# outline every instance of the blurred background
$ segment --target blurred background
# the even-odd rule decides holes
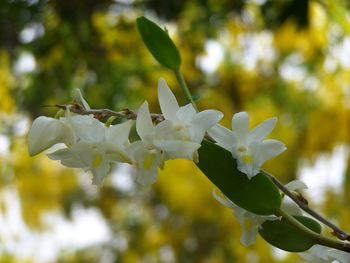
[[[182,70],[192,92],[200,97],[199,104],[201,109],[214,108],[226,113],[222,124],[229,126],[232,114],[246,109],[251,115],[253,126],[271,116],[278,116],[279,122],[271,137],[284,141],[289,150],[266,164],[265,168],[285,183],[299,177],[311,188],[305,193],[312,206],[350,232],[350,159],[349,152],[350,132],[350,14],[348,1],[334,0],[286,0],[282,1],[254,0],[217,1],[213,0],[119,0],[1,0],[0,8],[0,262],[121,262],[125,263],[186,262],[301,262],[298,255],[274,249],[259,237],[255,245],[247,248],[240,244],[241,228],[229,209],[221,206],[211,196],[212,186],[193,164],[184,160],[169,161],[155,184],[149,189],[142,189],[134,182],[133,171],[127,166],[117,166],[100,188],[91,184],[91,175],[77,170],[67,169],[43,155],[28,157],[26,135],[32,119],[40,115],[53,116],[57,110],[42,106],[71,102],[74,88],[81,88],[92,107],[119,110],[125,108],[137,109],[144,100],[148,100],[154,113],[159,111],[155,88],[159,77],[164,77],[183,103],[184,99],[172,73],[158,64],[147,51],[136,29],[135,19],[142,14],[166,27],[181,51],[183,61]]]

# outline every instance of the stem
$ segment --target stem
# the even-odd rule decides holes
[[[269,177],[272,181],[283,193],[289,197],[303,210],[307,213],[333,230],[333,234],[338,238],[341,240],[345,240],[350,241],[350,235],[326,219],[315,211],[310,208],[307,203],[304,202],[299,199],[280,182],[271,174],[266,171],[262,170],[263,173]]]
[[[193,99],[188,87],[182,74],[179,69],[175,69],[177,70],[174,70],[175,75],[178,82],[189,103],[191,103],[196,111],[198,112],[198,110],[196,104]]]
[[[69,110],[74,113],[82,115],[93,115],[99,119],[113,116],[126,119],[132,120],[136,120],[137,116],[137,113],[132,110],[128,109],[126,109],[122,111],[117,112],[109,109],[86,109],[82,107],[82,106],[78,104],[68,105],[57,104],[53,106],[66,110],[69,106]],[[152,120],[156,122],[160,122],[164,120],[164,118],[162,114],[157,114],[151,113],[151,116]]]
[[[280,209],[279,209],[275,212],[276,216],[282,216],[284,219],[297,228],[306,235],[313,240],[317,244],[333,248],[344,251],[348,253],[350,253],[350,244],[345,242],[329,238],[313,231],[308,228],[301,223],[292,216]]]

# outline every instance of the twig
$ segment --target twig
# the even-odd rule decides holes
[[[82,115],[93,115],[99,119],[114,116],[121,118],[127,119],[136,120],[138,114],[134,111],[129,109],[125,109],[119,112],[113,111],[109,109],[86,109],[80,105],[79,104],[67,105],[61,104],[57,104],[53,106],[66,110],[69,106],[69,110],[74,113]],[[162,114],[157,114],[151,113],[151,117],[153,121],[158,122],[160,122],[164,120],[164,118]]]
[[[333,248],[344,251],[350,253],[350,244],[346,242],[341,241],[334,239],[332,239],[317,233],[305,226],[297,220],[292,216],[280,209],[279,209],[275,212],[276,216],[281,216],[286,220],[312,239],[317,244]]]
[[[315,211],[310,208],[307,203],[301,200],[290,191],[276,178],[271,174],[264,170],[261,170],[264,174],[268,176],[272,181],[283,193],[289,197],[303,210],[307,213],[333,230],[332,234],[341,240],[345,240],[350,241],[350,235],[326,219]]]

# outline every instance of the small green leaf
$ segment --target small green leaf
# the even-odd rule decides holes
[[[263,215],[267,215],[274,214],[281,204],[281,197],[279,191],[276,187],[266,175],[260,173],[249,180],[247,176],[239,171],[235,160],[230,152],[210,142],[204,140],[200,149],[199,150],[199,161],[198,166],[201,170],[222,192],[225,195],[238,206],[256,214]]]
[[[181,58],[178,49],[170,38],[167,32],[162,29],[156,24],[143,16],[137,18],[137,26],[140,34],[146,46],[153,56],[159,63],[168,68],[175,70],[179,68],[181,63]]]
[[[301,252],[307,250],[312,247],[315,243],[312,239],[303,233],[294,226],[284,219],[280,219],[282,220],[266,221],[260,226],[262,227],[259,231],[259,233],[267,242],[276,247],[286,251],[295,252]],[[316,221],[308,217],[300,216],[294,216],[299,222],[313,231],[317,233],[321,233],[321,228],[320,224]]]

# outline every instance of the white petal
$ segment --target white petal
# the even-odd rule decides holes
[[[295,202],[290,199],[289,197],[285,196],[283,199],[281,207],[282,210],[286,212],[290,215],[302,215],[302,210],[297,206]]]
[[[250,218],[246,218],[242,226],[242,230],[243,232],[240,240],[243,245],[248,246],[252,245],[256,242],[256,238],[258,231],[257,227],[254,223],[249,221],[254,221]],[[246,225],[250,224],[249,225],[249,226]]]
[[[164,120],[156,125],[154,131],[155,135],[155,139],[160,138],[164,139],[169,138],[176,138],[178,137],[178,133],[177,132],[174,128],[174,122],[170,120]]]
[[[48,157],[53,160],[60,160],[62,164],[62,165],[73,168],[85,168],[90,166],[93,160],[93,155],[94,155],[89,144],[84,142],[81,142],[76,144],[71,147],[63,149],[61,149],[50,154],[48,154]]]
[[[269,160],[275,157],[281,153],[286,149],[285,145],[281,142],[277,140],[271,140],[273,139],[269,140],[264,140],[255,154],[254,159],[254,163],[255,161],[258,166],[260,166],[268,160]]]
[[[82,140],[91,142],[104,141],[105,139],[105,131],[106,127],[98,120],[91,116],[89,116],[75,115],[69,119],[72,126],[74,130],[78,137]]]
[[[234,114],[232,118],[232,129],[239,139],[246,141],[245,140],[245,139],[248,135],[249,127],[249,116],[247,112],[241,112]]]
[[[158,149],[165,151],[165,153],[167,157],[167,159],[173,159],[182,158],[186,159],[193,160],[193,155],[195,151],[199,149],[201,145],[198,143],[185,141],[177,140],[156,140],[155,139],[154,144]]]
[[[49,118],[44,116],[41,116],[34,120],[29,132],[28,137],[28,141],[29,155],[33,156],[49,148],[57,143],[64,143],[67,145],[71,144],[75,142],[75,136],[73,130],[64,122],[53,118]]]
[[[252,141],[256,140],[260,141],[264,139],[274,128],[277,122],[277,118],[271,118],[267,120],[266,120],[257,126],[252,130],[249,133],[249,140]]]
[[[108,162],[102,161],[101,165],[100,165],[96,168],[91,170],[93,174],[93,178],[92,183],[95,185],[100,185],[105,177],[110,172],[111,168],[110,164]]]
[[[123,123],[111,126],[110,127],[106,129],[106,140],[114,144],[123,145],[129,141],[129,136],[130,130],[133,124],[133,122],[134,121],[130,120]]]
[[[136,128],[137,132],[141,139],[145,139],[146,137],[151,135],[152,136],[154,132],[154,128],[150,113],[149,111],[148,104],[147,102],[144,102],[140,108],[138,112],[138,114],[136,122]]]
[[[224,194],[222,198],[219,194],[217,194],[215,189],[213,189],[212,194],[215,199],[220,203],[225,206],[230,208],[235,209],[237,208],[237,206],[225,196],[224,197]]]
[[[194,134],[195,135],[190,137],[195,141],[200,143],[203,139],[204,136],[208,129],[214,126],[223,116],[223,115],[220,111],[214,110],[205,110],[196,114],[191,124],[191,130]]]
[[[161,110],[165,119],[172,120],[176,120],[176,112],[178,111],[179,107],[178,103],[175,96],[174,95],[163,78],[160,78],[158,84],[158,97]]]
[[[196,114],[196,110],[194,108],[192,104],[187,104],[187,105],[180,107],[176,114],[177,119],[186,124],[190,124],[194,118]],[[176,122],[176,119],[175,120]]]
[[[293,191],[306,189],[308,188],[306,184],[303,182],[299,180],[294,180],[292,181],[285,185],[285,186],[289,191]]]
[[[90,107],[86,100],[83,97],[80,89],[75,89],[76,93],[76,97],[75,95],[77,101],[82,104],[82,105],[86,110],[90,110]]]
[[[229,151],[231,151],[234,143],[235,143],[234,137],[231,131],[225,127],[219,124],[217,124],[208,130],[208,134],[215,140],[218,145],[224,148]]]

